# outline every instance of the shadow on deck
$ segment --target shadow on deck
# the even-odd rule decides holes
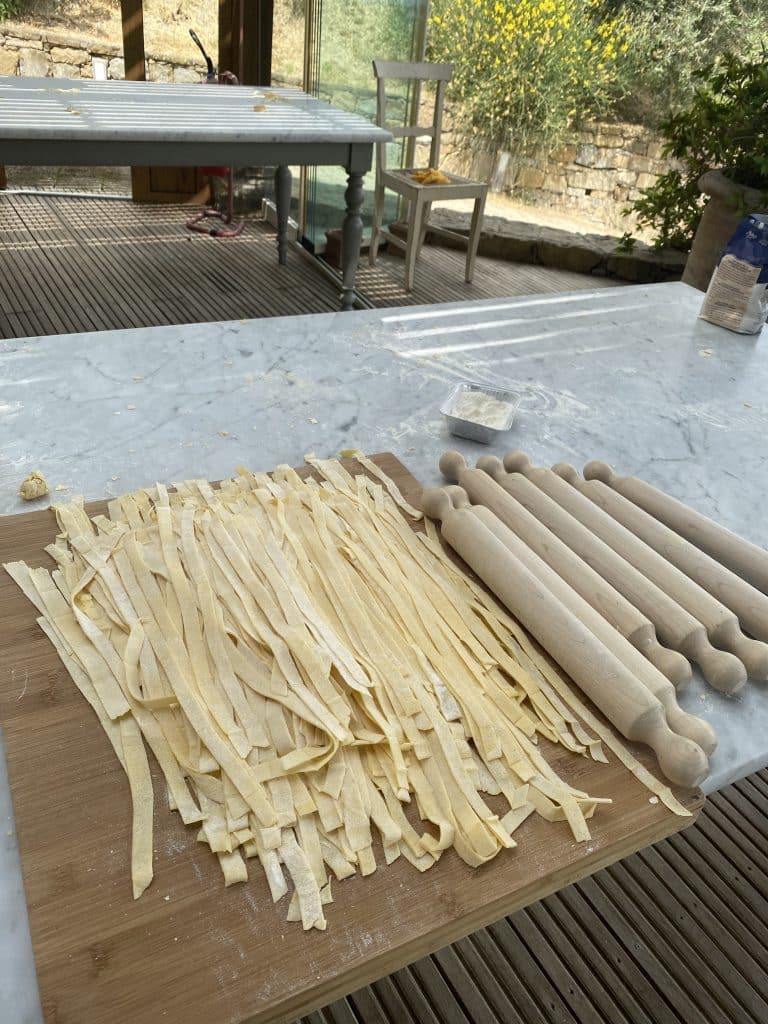
[[[184,228],[190,207],[137,205],[121,199],[5,193],[0,201],[0,337],[15,337],[326,312],[338,310],[339,287],[320,272],[310,256],[292,248],[287,266],[277,266],[274,230],[262,221],[250,220],[241,238],[224,240],[193,234]],[[409,295],[403,288],[403,260],[383,253],[375,269],[362,260],[357,286],[374,306],[398,306],[605,287],[614,285],[614,281],[569,272],[480,258],[472,286],[463,281],[463,253],[425,246],[418,268],[414,291]]]

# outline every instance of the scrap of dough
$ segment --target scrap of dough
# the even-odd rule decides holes
[[[39,471],[35,470],[23,481],[19,488],[18,493],[23,500],[30,501],[41,497],[49,493],[49,488],[47,483],[43,476]]]

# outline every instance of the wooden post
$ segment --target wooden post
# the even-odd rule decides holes
[[[143,14],[143,0],[121,0],[122,31],[125,72],[125,80],[142,81],[146,80],[145,46],[144,39]]]
[[[220,71],[227,70],[232,71],[242,84],[267,86],[271,84],[271,61],[274,0],[219,0],[219,40],[218,63]]]

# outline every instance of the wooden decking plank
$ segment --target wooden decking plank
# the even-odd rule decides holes
[[[538,965],[540,970],[562,996],[576,1020],[588,1019],[590,1015],[595,1016],[595,1007],[586,992],[561,958],[556,945],[551,945],[545,934],[541,932],[531,914],[525,910],[508,919],[520,939],[531,953]]]
[[[454,946],[447,946],[432,955],[432,959],[437,965],[444,979],[453,992],[455,997],[459,1001],[472,1024],[499,1024],[499,1019],[493,1011],[476,979],[471,975]]]
[[[357,1019],[367,1024],[389,1024],[387,1016],[372,986],[367,986],[351,994],[347,999],[354,1010]]]
[[[768,948],[768,936],[765,923],[768,919],[768,915],[764,914],[761,906],[755,906],[754,891],[738,870],[727,863],[698,830],[686,838],[689,842],[683,843],[668,840],[669,846],[688,866],[689,870],[705,880],[708,888],[715,892],[722,902],[731,907],[740,920],[759,938],[764,937]]]
[[[547,909],[575,945],[577,939],[585,971],[602,980],[613,999],[617,1000],[632,1024],[640,1024],[645,1014],[650,1015],[653,1024],[666,1020],[671,1012],[671,1006],[662,991],[653,986],[653,972],[630,955],[621,940],[585,897],[578,885],[572,885],[544,901]]]
[[[85,325],[84,330],[100,329],[101,319],[98,312],[98,302],[95,306],[89,301],[85,301],[85,297],[91,298],[86,280],[80,275],[70,273],[65,249],[73,244],[66,237],[62,227],[62,240],[52,240],[43,233],[34,250],[34,267],[40,281],[44,282],[49,304],[56,307],[65,323],[78,322]],[[41,205],[44,213],[55,217],[55,205],[47,210],[43,200],[36,196],[14,197],[20,213],[26,217],[33,215],[37,206]],[[80,327],[70,326],[69,331],[77,331]]]
[[[62,333],[93,329],[91,322],[71,300],[70,296],[52,271],[50,262],[42,248],[36,247],[0,254],[0,268],[9,269],[18,261],[18,282],[19,292],[24,299],[37,324],[34,334]]]
[[[616,874],[627,873],[637,885],[637,891],[645,894],[646,899],[650,898],[653,914],[658,912],[662,927],[658,928],[668,936],[671,949],[675,946],[674,932],[684,925],[686,930],[685,942],[692,950],[704,973],[701,980],[726,1012],[737,1018],[745,1010],[758,1019],[768,1020],[768,1004],[747,977],[747,956],[729,956],[726,942],[717,943],[716,938],[698,923],[689,910],[682,905],[678,896],[650,868],[643,858],[634,856],[621,863]],[[689,960],[684,947],[680,943],[677,954]]]
[[[526,911],[569,972],[559,984],[566,984],[570,995],[570,989],[578,987],[586,998],[584,1012],[616,1024],[655,1024],[627,989],[622,980],[613,975],[610,990],[603,978],[604,958],[591,936],[586,936],[572,917],[565,928],[554,912],[551,904],[556,904],[565,915],[569,914],[562,901],[548,899],[530,906]],[[632,1002],[632,1015],[629,1019],[616,993],[617,988],[621,989],[622,1002]],[[574,942],[578,934],[582,936],[582,945],[578,949]],[[584,997],[579,995],[579,1003]]]
[[[707,914],[711,913],[721,929],[725,929],[738,945],[760,963],[763,958],[765,949],[768,948],[768,926],[741,904],[732,904],[727,899],[728,891],[718,876],[688,848],[691,858],[687,861],[671,843],[658,844],[653,853],[653,861],[660,873],[666,872],[671,884],[678,888],[685,894],[687,889],[693,894],[693,898],[706,909]]]
[[[555,1024],[573,1024],[574,1018],[568,1006],[552,983],[539,971],[535,960],[523,941],[513,924],[515,918],[504,919],[489,926],[487,931],[504,955],[508,963],[525,984],[531,994],[536,1000],[549,1021]]]
[[[478,945],[469,938],[462,938],[451,947],[464,965],[482,993],[484,998],[501,1024],[525,1024],[526,1020],[518,1011],[515,1000],[511,997],[509,984],[504,985],[492,970],[479,950]]]
[[[29,336],[28,329],[36,334],[57,333],[54,324],[54,319],[47,306],[34,299],[34,290],[27,285],[28,276],[26,269],[27,253],[20,250],[3,253],[0,257],[0,275],[7,280],[8,290],[4,290],[8,303],[4,306],[3,311],[13,324],[13,329],[23,333],[10,336]],[[29,327],[19,326],[18,315],[21,311],[26,313],[29,319]],[[36,293],[40,294],[39,284]]]
[[[420,1024],[443,1024],[435,1010],[430,1004],[409,966],[400,970],[391,976],[395,985],[414,1018]]]
[[[713,844],[720,853],[725,855],[732,864],[738,865],[739,869],[750,881],[753,887],[762,897],[764,902],[768,903],[768,877],[759,870],[759,862],[764,852],[754,845],[741,829],[735,829],[716,803],[712,801],[706,820],[701,823],[701,831]]]
[[[514,968],[511,970],[510,961],[504,951],[494,939],[488,927],[470,936],[467,940],[474,946],[502,989],[506,993],[510,1004],[516,1008],[525,1024],[548,1024],[549,1018],[525,983],[514,960]]]
[[[443,1024],[489,1024],[488,1017],[481,1021],[475,1021],[467,1015],[464,1007],[451,989],[433,957],[429,956],[414,963],[410,969],[424,995],[428,999],[438,1019]]]
[[[702,985],[702,973],[707,971],[707,966],[685,934],[670,927],[662,907],[655,906],[627,872],[621,872],[621,864],[611,866],[614,870],[598,873],[590,881],[603,892],[607,899],[615,906],[618,897],[623,915],[636,933],[649,947],[653,945],[657,961],[663,962],[669,977],[674,979],[683,997],[683,1005],[694,1003],[702,1019],[717,1024],[733,1024],[733,1019],[724,1009],[721,1003],[713,1001],[712,989],[719,992],[719,985]]]
[[[329,1024],[360,1024],[359,1020],[350,1005],[347,997],[337,1001],[324,1008],[323,1012]]]
[[[649,942],[647,935],[637,927],[637,923],[626,900],[617,905],[611,893],[597,883],[597,875],[581,881],[578,887],[579,891],[620,943],[623,950],[616,954],[617,958],[630,957],[639,965],[673,1009],[683,1020],[691,1008],[689,995],[665,962],[669,957],[668,951],[664,951],[665,956],[659,956],[660,944],[653,936]],[[703,1013],[701,1019],[712,1023],[711,1019]],[[718,1017],[715,1024],[727,1024]]]
[[[137,308],[137,304],[121,285],[128,279],[134,286],[138,284],[136,270],[140,269],[127,263],[122,257],[121,246],[123,240],[119,235],[98,245],[90,244],[73,229],[69,219],[63,219],[64,226],[69,231],[72,242],[70,259],[76,265],[81,264],[92,282],[96,293],[108,308],[118,307],[126,326],[138,327],[145,324],[148,316],[158,320],[163,316],[160,308],[151,301],[147,307],[148,280],[142,273],[141,306]],[[102,233],[108,237],[111,229],[107,222]]]
[[[759,944],[753,944],[753,938],[746,929],[739,928],[736,920],[737,937],[732,930],[732,916],[726,913],[725,920],[721,911],[717,913],[697,896],[690,885],[690,878],[671,870],[668,864],[657,850],[650,848],[639,859],[662,883],[674,902],[679,905],[677,912],[682,924],[686,920],[682,915],[688,915],[699,931],[716,945],[721,954],[734,964],[764,1002],[768,993],[768,979],[763,963],[764,946],[761,953]]]
[[[412,1014],[391,976],[376,981],[371,986],[378,1000],[388,1017],[388,1021],[396,1021],[405,1024],[420,1024]]]
[[[765,808],[759,809],[735,787],[728,787],[727,793],[719,793],[713,794],[712,799],[713,804],[731,824],[736,826],[737,830],[755,846],[760,849],[764,842],[764,836],[761,830],[766,812]]]

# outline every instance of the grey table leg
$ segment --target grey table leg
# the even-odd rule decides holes
[[[287,232],[290,209],[292,176],[288,166],[278,166],[275,171],[275,196],[277,219],[277,243],[279,264],[283,265],[287,263]]]
[[[348,183],[345,193],[346,212],[343,224],[341,254],[343,289],[341,298],[342,310],[352,310],[355,297],[355,278],[359,260],[363,229],[363,224],[361,212],[363,201],[363,173],[348,171]]]

